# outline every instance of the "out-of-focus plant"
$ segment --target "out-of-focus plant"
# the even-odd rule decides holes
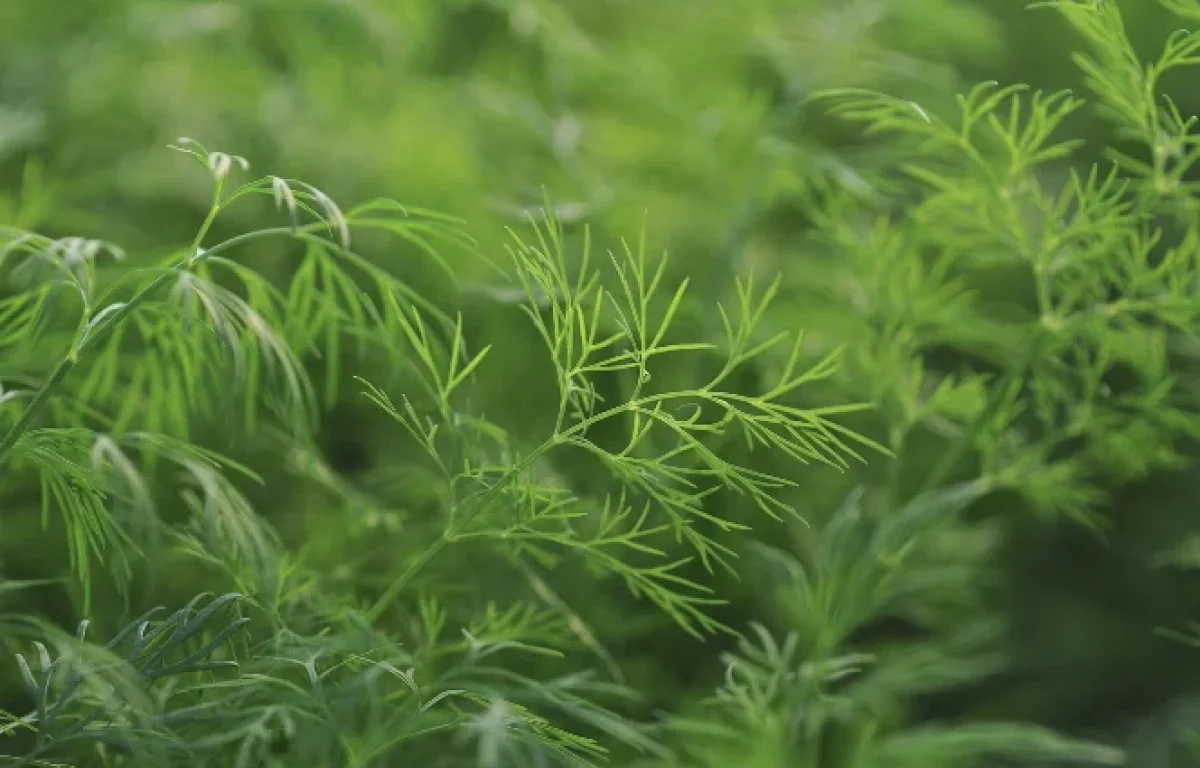
[[[791,272],[780,292],[815,304],[841,322],[819,327],[836,343],[850,339],[843,381],[865,389],[883,417],[876,429],[895,458],[814,529],[798,527],[790,544],[759,545],[752,569],[775,627],[755,626],[738,652],[727,655],[727,679],[711,702],[676,722],[688,765],[913,766],[1121,764],[1122,750],[1070,740],[1038,726],[975,719],[929,722],[913,717],[919,702],[1005,671],[1004,620],[988,599],[1008,515],[983,514],[981,501],[1001,498],[1046,520],[1070,519],[1104,533],[1103,504],[1111,490],[1187,464],[1181,448],[1198,435],[1198,402],[1184,377],[1192,368],[1200,289],[1192,124],[1161,90],[1165,74],[1200,62],[1200,32],[1177,31],[1157,57],[1143,64],[1128,42],[1116,2],[1047,3],[1083,35],[1086,47],[1076,55],[1099,114],[1119,127],[1107,161],[1087,169],[1071,163],[1082,142],[1070,138],[1071,117],[1088,102],[1073,94],[986,83],[962,93],[952,111],[866,89],[837,89],[817,94],[813,106],[861,126],[879,161],[857,168],[851,185],[843,173],[809,185],[797,210],[814,224],[807,261]],[[993,301],[998,282],[1023,300]],[[1175,2],[1171,8],[1186,17],[1196,9]]]

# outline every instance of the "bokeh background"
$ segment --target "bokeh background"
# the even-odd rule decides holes
[[[1078,42],[1057,16],[1007,0],[218,0],[3,0],[0,4],[0,221],[52,235],[80,234],[110,240],[148,258],[190,237],[208,204],[208,183],[164,146],[182,135],[248,158],[256,170],[309,180],[346,204],[381,195],[463,217],[483,253],[500,254],[505,232],[550,194],[566,222],[587,220],[603,245],[646,228],[653,247],[673,254],[672,269],[691,278],[695,297],[686,317],[701,328],[714,301],[728,297],[732,277],[753,268],[782,272],[786,288],[773,320],[853,348],[858,327],[845,306],[823,299],[822,270],[804,251],[806,220],[795,195],[807,176],[874,149],[805,102],[818,89],[845,86],[878,88],[941,110],[970,82],[992,80],[1052,88],[1082,87],[1069,55]],[[1180,734],[1200,724],[1200,652],[1154,632],[1162,626],[1181,630],[1200,608],[1200,585],[1188,572],[1156,566],[1156,557],[1199,527],[1200,481],[1189,467],[1116,487],[1097,513],[1108,522],[1102,535],[1070,521],[1033,516],[1015,499],[994,500],[988,513],[1004,519],[996,550],[988,558],[990,612],[1006,626],[995,648],[1006,660],[1000,672],[906,702],[912,722],[974,716],[1031,721],[1130,747],[1133,766],[1184,766]],[[681,711],[719,679],[722,641],[696,644],[661,624],[633,622],[607,639],[657,708]],[[524,375],[536,348],[515,314],[469,305],[471,327],[508,340],[489,392],[515,430],[538,413],[539,393]],[[329,463],[349,478],[362,478],[388,455],[391,429],[351,392],[327,416],[322,442]],[[9,579],[61,576],[64,550],[11,488],[0,511],[0,568]],[[303,486],[276,483],[255,501],[290,541],[321,541],[323,526],[341,526]],[[813,469],[800,512],[819,521],[854,482],[881,470],[876,462],[848,477]],[[1134,42],[1152,52],[1177,22],[1148,0],[1122,4]],[[734,600],[722,617],[733,624],[773,619],[754,579],[721,585]],[[428,294],[447,293],[437,272],[416,257],[396,268]],[[1104,123],[1081,115],[1070,128],[1099,148],[1110,135]],[[42,592],[38,608],[67,621],[78,618],[70,598]],[[842,399],[870,398],[871,382],[850,370],[838,383]],[[161,593],[187,597],[196,591],[186,569],[167,571]],[[1200,109],[1200,91],[1181,79],[1171,91],[1185,113]],[[460,275],[484,275],[477,258],[448,252]],[[313,555],[333,568],[345,554],[316,547]],[[230,233],[253,223],[249,214],[221,222]],[[918,454],[902,470],[915,479],[927,470]]]

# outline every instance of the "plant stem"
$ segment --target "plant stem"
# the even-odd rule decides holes
[[[484,492],[470,510],[444,531],[442,535],[423,551],[419,557],[394,581],[376,601],[366,614],[367,622],[373,623],[381,618],[384,613],[418,573],[430,562],[450,543],[455,540],[457,533],[493,500],[511,480],[531,466],[535,461],[558,444],[558,435],[544,443],[512,467],[495,483]]]
[[[3,466],[2,461],[29,427],[33,420],[57,390],[82,355],[105,338],[136,309],[161,287],[207,257],[261,237],[306,234],[318,225],[311,225],[299,228],[282,227],[259,230],[230,238],[199,254],[198,245],[194,245],[188,255],[171,268],[161,274],[112,314],[97,328],[78,343],[58,364],[13,425],[0,441],[0,472]],[[210,212],[198,237],[197,242],[208,229],[215,214]]]
[[[422,553],[384,592],[364,615],[368,622],[377,621],[419,572],[425,567],[450,543],[457,540],[458,533],[502,491],[510,481],[551,450],[600,422],[623,413],[638,412],[645,407],[689,396],[714,403],[716,395],[705,390],[685,391],[642,396],[621,405],[614,406],[580,421],[564,431],[559,431],[512,467],[495,483],[484,492],[468,511],[447,527],[439,538],[429,545]],[[746,398],[730,393],[719,394],[732,400],[743,400]]]
[[[969,451],[973,442],[988,421],[1000,407],[1013,383],[1022,378],[1045,346],[1046,337],[1040,333],[1027,347],[1016,363],[1010,368],[992,391],[990,396],[984,407],[961,433],[953,446],[941,454],[941,459],[934,467],[923,483],[918,494],[931,491],[945,483],[960,461]]]
[[[73,356],[68,356],[59,362],[47,380],[36,393],[33,399],[22,412],[17,421],[6,433],[0,443],[0,460],[13,447],[36,415],[49,399],[74,366]]]
[[[422,553],[384,592],[364,615],[368,622],[377,621],[419,572],[425,567],[450,543],[457,540],[458,535],[473,518],[477,515],[518,475],[551,450],[600,422],[622,413],[637,412],[646,407],[684,397],[691,397],[712,402],[719,402],[715,394],[703,389],[684,392],[663,393],[642,396],[621,405],[614,406],[580,421],[564,431],[559,431],[512,467],[482,494],[469,510],[448,526],[439,538],[429,545]],[[731,393],[719,393],[731,400],[746,400]]]
[[[395,580],[388,587],[367,612],[365,617],[368,623],[374,623],[379,620],[394,601],[403,591],[417,574],[437,556],[453,538],[453,532],[448,528],[437,540],[423,550],[420,556]]]
[[[42,409],[76,364],[80,356],[96,343],[104,338],[155,291],[175,275],[186,270],[188,263],[186,259],[174,268],[160,275],[110,316],[102,325],[76,345],[59,363],[14,424],[0,441],[0,461],[10,451],[25,432],[36,415]]]

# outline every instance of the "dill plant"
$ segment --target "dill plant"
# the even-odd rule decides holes
[[[225,598],[199,598],[178,613],[69,634],[18,618],[8,624],[33,706],[10,720],[21,761],[119,764],[538,765],[604,760],[604,746],[639,750],[635,766],[1119,764],[1122,751],[1026,724],[963,717],[928,723],[920,713],[932,695],[960,690],[1008,668],[990,579],[1012,515],[980,515],[986,501],[1104,531],[1103,503],[1114,487],[1184,463],[1180,445],[1195,434],[1194,401],[1187,377],[1196,309],[1191,125],[1158,90],[1163,74],[1195,63],[1194,33],[1176,33],[1158,59],[1143,64],[1127,39],[1115,1],[1053,3],[1089,46],[1077,55],[1099,112],[1119,129],[1105,162],[1080,168],[1081,142],[1061,138],[1088,103],[1077,96],[988,83],[966,91],[949,111],[865,90],[826,91],[807,106],[863,126],[869,147],[821,157],[829,177],[748,175],[773,182],[733,217],[736,245],[767,207],[793,203],[812,225],[804,257],[787,263],[779,283],[739,282],[725,311],[691,315],[669,272],[638,242],[605,261],[553,218],[513,243],[509,258],[516,289],[487,287],[487,300],[516,306],[547,353],[550,407],[533,430],[505,430],[481,383],[499,353],[471,343],[470,323],[347,247],[347,232],[388,231],[435,259],[443,247],[470,248],[456,221],[386,202],[344,212],[300,183],[268,179],[231,192],[276,197],[295,222],[206,250],[185,249],[149,272],[104,263],[100,244],[12,235],[7,264],[68,263],[85,305],[80,326],[43,327],[63,284],[27,268],[13,275],[20,292],[5,306],[25,324],[5,339],[5,417],[14,425],[52,374],[26,333],[35,329],[64,349],[87,349],[12,436],[0,463],[1,481],[45,480],[49,512],[61,511],[83,607],[99,555],[130,603],[139,603],[137,569],[170,552]],[[650,730],[629,717],[631,694],[649,692],[625,678],[584,600],[607,600],[610,581],[644,597],[684,632],[738,631],[737,646],[724,654],[724,685]],[[353,481],[329,466],[318,444],[321,406],[334,403],[348,360],[384,360],[358,383],[374,418],[386,417],[395,464]],[[336,534],[304,548],[327,559],[317,568],[259,515],[281,482],[311,489]],[[254,490],[252,465],[199,447],[192,408],[285,463],[291,475]],[[799,462],[838,463],[873,442],[848,431],[849,398],[878,406],[863,428],[890,454],[815,490]],[[297,243],[304,257],[282,287],[234,254],[280,237]],[[707,586],[734,567],[760,623],[723,623]],[[755,542],[755,519],[717,514],[727,496],[751,500],[763,525],[803,502],[811,526],[770,524]],[[776,335],[801,303],[825,318],[803,345]],[[583,456],[607,478],[600,492],[583,491],[556,458]],[[217,177],[217,209],[235,159],[189,148]],[[128,314],[113,308],[171,270],[179,270]],[[1017,309],[988,301],[999,282],[1028,297]],[[187,516],[164,521],[165,499],[183,489]],[[1163,3],[1186,20],[1200,18],[1192,0]],[[839,369],[823,358],[834,340],[847,348]],[[6,597],[42,588],[6,581]],[[679,334],[682,317],[697,318],[698,334]],[[772,378],[746,387],[746,369]],[[948,367],[947,348],[970,363]],[[581,659],[605,675],[579,674]]]
[[[911,101],[859,88],[817,93],[813,105],[861,127],[875,150],[869,162],[849,163],[858,184],[846,184],[846,173],[810,184],[797,198],[812,225],[810,264],[796,268],[782,292],[820,304],[846,324],[848,384],[861,386],[879,408],[881,440],[897,458],[883,472],[855,487],[816,530],[798,529],[791,546],[761,545],[755,567],[781,632],[757,625],[728,660],[727,682],[694,715],[675,721],[691,765],[915,766],[1121,764],[1122,750],[1070,740],[1038,726],[970,720],[924,723],[912,719],[915,703],[1005,670],[1001,624],[987,604],[989,565],[1005,535],[1003,519],[962,513],[985,496],[1022,501],[1017,507],[1047,519],[1070,518],[1104,534],[1102,507],[1112,490],[1161,470],[1190,466],[1185,448],[1197,434],[1197,401],[1189,380],[1199,313],[1194,124],[1161,89],[1164,75],[1200,63],[1200,32],[1180,29],[1151,61],[1143,62],[1128,41],[1119,3],[1083,0],[1038,4],[1063,16],[1085,43],[1073,58],[1084,73],[1095,112],[1115,126],[1114,142],[1095,166],[1076,161],[1084,143],[1068,136],[1072,117],[1089,102],[1072,92],[1033,92],[1023,86],[982,83],[957,97],[956,108],[943,113]],[[1016,307],[989,302],[989,289],[1000,280],[1028,298]],[[1162,4],[1188,22],[1200,19],[1200,4],[1169,0]],[[907,640],[886,639],[880,621],[906,627]],[[969,365],[947,369],[945,350],[956,350]],[[845,286],[846,298],[813,292],[813,286]],[[1187,563],[1190,543],[1175,557]]]
[[[381,200],[343,211],[318,188],[274,176],[233,186],[246,161],[185,139],[175,147],[207,169],[213,180],[212,206],[191,243],[152,266],[127,269],[121,249],[101,242],[6,230],[0,266],[11,291],[0,304],[6,383],[0,477],[9,489],[29,479],[39,487],[43,528],[58,514],[81,612],[90,618],[94,591],[104,586],[138,615],[159,559],[188,568],[221,597],[201,594],[167,617],[157,607],[119,626],[92,628],[86,619],[71,635],[32,615],[10,616],[9,636],[23,646],[15,661],[33,707],[3,725],[13,765],[276,765],[302,760],[311,765],[591,765],[617,743],[653,755],[664,751],[644,728],[612,708],[636,690],[554,662],[571,646],[601,650],[585,623],[560,600],[546,608],[547,574],[560,560],[577,560],[598,583],[616,579],[697,638],[726,628],[709,611],[722,601],[684,566],[730,569],[733,552],[717,535],[749,528],[753,521],[726,519],[705,506],[713,494],[737,494],[774,519],[796,514],[777,494],[794,481],[725,458],[713,442],[730,436],[794,462],[840,466],[874,444],[837,422],[861,406],[799,407],[795,391],[834,373],[837,356],[802,366],[800,336],[763,332],[761,322],[779,284],[740,283],[735,305],[718,309],[726,333],[720,344],[682,341],[671,324],[688,288],[664,283],[665,265],[640,241],[598,264],[587,241],[572,255],[556,219],[535,227],[532,241],[513,233],[511,266],[523,312],[545,346],[558,395],[545,439],[528,445],[472,407],[471,390],[487,369],[489,348],[472,349],[462,323],[351,247],[352,231],[393,234],[439,264],[440,246],[470,246],[455,221]],[[385,359],[393,374],[388,385],[359,380],[366,395],[413,449],[410,472],[436,477],[437,508],[389,538],[394,568],[378,586],[329,577],[291,550],[248,498],[245,483],[260,480],[249,465],[199,445],[190,433],[198,418],[213,420],[234,439],[261,439],[356,516],[389,517],[389,509],[324,468],[315,445],[322,394],[303,358],[313,352],[324,362],[326,405],[334,400],[344,342]],[[426,580],[446,551],[465,546],[507,565],[531,586],[502,601],[458,562]],[[211,243],[213,225],[231,206],[269,196],[290,222]],[[565,450],[582,451],[612,476],[608,493],[580,495],[556,480],[547,458]],[[253,267],[256,245],[282,238],[303,253],[287,284],[275,284]],[[786,360],[775,383],[757,395],[727,386],[739,369],[779,350]],[[703,384],[681,390],[657,385],[654,374],[698,356],[717,363]],[[594,383],[601,374],[616,378],[621,397],[606,400]],[[611,422],[626,435],[617,446],[592,438]],[[532,675],[527,659],[545,659],[535,669],[564,668],[558,676]],[[46,349],[60,349],[60,360],[43,373]]]

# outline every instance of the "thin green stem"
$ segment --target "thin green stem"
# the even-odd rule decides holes
[[[640,397],[581,420],[565,431],[559,431],[516,464],[482,494],[469,510],[444,530],[443,534],[426,548],[418,558],[387,588],[366,613],[366,619],[370,622],[378,621],[418,573],[423,569],[451,542],[458,540],[458,534],[517,476],[548,452],[598,423],[623,413],[644,411],[648,406],[690,396],[712,401],[712,393],[696,390],[692,391],[662,393]]]
[[[620,406],[616,406],[577,423],[566,431],[558,432],[513,466],[482,494],[466,513],[461,516],[402,573],[375,602],[366,614],[367,621],[377,621],[419,572],[431,562],[448,544],[457,539],[458,532],[462,530],[516,477],[549,451],[593,425],[608,418],[642,406],[649,402],[666,399],[667,395],[655,395],[635,400]]]
[[[367,612],[365,616],[368,623],[373,623],[377,622],[418,573],[426,567],[445,547],[452,539],[452,532],[448,527],[444,534],[423,550],[420,556],[395,580],[388,587]]]
[[[0,461],[13,448],[37,415],[50,399],[76,364],[80,356],[89,348],[102,339],[170,278],[189,268],[195,262],[202,241],[221,210],[220,199],[223,182],[218,180],[214,192],[213,202],[192,243],[188,255],[176,266],[158,277],[110,316],[95,331],[73,343],[70,351],[58,364],[13,425],[0,441]],[[81,324],[81,328],[87,328],[86,318]]]
[[[87,350],[105,337],[156,290],[181,270],[177,267],[158,277],[110,316],[97,329],[74,346],[64,359],[60,361],[49,377],[40,388],[14,424],[0,441],[0,460],[6,455],[28,429],[33,420],[53,395],[76,364],[80,356]],[[187,266],[185,262],[179,266]]]
[[[210,256],[256,239],[283,235],[294,236],[306,234],[321,225],[309,225],[299,228],[281,227],[258,230],[233,237],[218,244],[200,254],[198,242],[211,226],[216,214],[211,210],[189,253],[174,266],[161,274],[103,321],[94,331],[82,338],[58,364],[13,425],[0,440],[0,471],[2,471],[2,461],[26,431],[37,415],[55,393],[82,355],[103,340],[121,323],[161,287]]]
[[[0,442],[0,460],[11,450],[37,414],[50,398],[74,366],[74,360],[69,356],[58,363],[51,375],[36,393],[31,401],[23,411],[14,425],[9,429]]]
[[[367,612],[366,619],[371,623],[377,622],[418,573],[422,570],[450,543],[456,540],[457,533],[461,530],[501,492],[514,478],[527,469],[544,454],[559,444],[559,435],[544,443],[513,466],[495,483],[486,490],[472,506],[469,511],[444,530],[443,534],[422,552],[420,556],[394,581],[388,587]]]
[[[918,493],[929,492],[939,487],[947,481],[950,475],[970,450],[975,440],[988,422],[995,414],[1007,397],[1009,388],[1017,381],[1024,376],[1045,346],[1046,336],[1040,333],[1035,340],[1027,346],[1023,354],[991,391],[991,395],[983,408],[963,431],[953,445],[943,452],[940,459],[923,483]]]

